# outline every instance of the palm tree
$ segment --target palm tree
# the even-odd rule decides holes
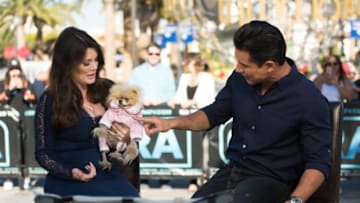
[[[141,33],[145,33],[147,28],[151,28],[151,34],[153,34],[157,27],[159,22],[160,16],[160,12],[163,6],[163,2],[158,0],[136,0],[136,17],[139,21],[140,29]],[[119,2],[118,9],[123,10],[124,14],[124,25],[125,33],[124,40],[125,38],[124,45],[125,49],[131,54],[131,45],[137,40],[132,38],[131,30],[134,29],[133,26],[131,9],[132,3],[131,5],[132,0],[123,0]],[[149,37],[152,38],[152,36]],[[136,65],[138,64],[133,64]]]
[[[42,54],[43,50],[43,26],[49,26],[53,28],[57,25],[63,24],[66,19],[72,23],[75,23],[69,12],[80,12],[76,4],[65,4],[60,1],[50,0],[34,0],[34,4],[31,5],[31,9],[32,13],[31,15],[33,23],[37,30],[36,41],[34,49],[40,51]],[[77,1],[80,3],[83,1]]]
[[[80,2],[80,4],[84,1],[73,1],[77,3],[69,4],[65,3],[60,0],[4,0],[0,2],[0,19],[3,19],[0,23],[0,30],[2,34],[1,38],[9,40],[15,38],[17,47],[21,47],[25,46],[25,40],[24,25],[28,20],[33,23],[37,30],[36,44],[37,48],[42,49],[43,44],[42,43],[43,28],[46,24],[51,27],[61,24],[66,20],[73,22],[73,20],[69,14],[71,12],[80,12],[77,6]]]

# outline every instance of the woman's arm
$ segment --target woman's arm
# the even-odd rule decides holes
[[[343,84],[336,84],[336,86],[338,89],[342,99],[346,99],[348,102],[352,101],[355,97],[355,92],[352,85],[350,80],[348,79],[344,79],[343,82]]]
[[[48,94],[46,92],[40,99],[38,104],[36,108],[34,124],[35,130],[35,157],[39,164],[41,166],[47,170],[50,174],[59,178],[68,179],[72,179],[73,174],[72,173],[72,169],[63,165],[63,164],[56,160],[56,156],[54,150],[55,148],[54,141],[56,134],[52,131],[51,124],[51,102]]]
[[[215,91],[215,81],[213,77],[208,73],[201,73],[199,80],[198,88],[195,93],[194,98],[194,99],[196,102],[198,108],[202,108],[212,103],[214,100],[216,94]]]
[[[320,75],[316,78],[315,78],[313,82],[318,89],[321,90],[321,88],[324,82],[324,76],[322,75]]]

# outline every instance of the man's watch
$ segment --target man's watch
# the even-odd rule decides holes
[[[291,202],[289,203],[303,203],[303,201],[300,197],[294,196],[290,196],[288,200]]]

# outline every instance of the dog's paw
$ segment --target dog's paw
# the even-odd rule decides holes
[[[139,153],[139,150],[137,146],[135,145],[129,145],[125,151],[124,154],[125,157],[127,154],[133,154],[130,156],[134,156],[137,157]]]
[[[137,158],[138,154],[139,153],[126,153],[124,156],[124,163],[127,164],[131,164],[133,160]]]
[[[109,152],[109,157],[114,158],[112,159],[123,160],[122,154],[121,154],[117,152],[111,152],[110,154]]]
[[[102,136],[105,137],[107,136],[107,131],[106,127],[96,127],[98,128],[94,128],[93,132],[93,136],[98,137]]]
[[[104,170],[110,170],[112,166],[111,162],[110,162],[106,160],[102,161],[100,161],[99,164],[102,168]]]

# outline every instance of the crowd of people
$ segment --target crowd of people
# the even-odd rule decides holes
[[[205,68],[204,59],[200,53],[185,53],[183,57],[182,70],[179,81],[175,80],[174,75],[170,67],[161,63],[161,47],[153,42],[146,49],[146,61],[134,68],[128,83],[139,86],[142,92],[144,106],[166,105],[170,108],[193,108],[198,110],[194,114],[168,119],[135,117],[143,123],[145,131],[149,136],[172,129],[206,131],[233,118],[232,137],[228,145],[227,157],[230,161],[194,193],[193,198],[203,197],[218,192],[231,191],[238,202],[305,202],[328,176],[331,162],[329,153],[331,130],[328,102],[337,101],[351,102],[359,100],[360,82],[349,78],[345,72],[340,57],[336,55],[329,55],[322,65],[322,72],[312,81],[299,72],[294,61],[286,56],[286,41],[278,28],[264,21],[252,21],[240,27],[233,36],[236,63],[223,88],[218,93],[215,88],[215,79]],[[43,192],[65,196],[74,195],[117,196],[139,197],[139,191],[114,168],[104,172],[98,164],[101,156],[96,139],[92,133],[106,109],[106,98],[109,88],[115,82],[101,77],[101,72],[104,68],[103,53],[100,44],[84,31],[71,26],[61,32],[55,43],[51,66],[46,72],[40,72],[35,81],[36,90],[26,78],[19,64],[9,67],[3,81],[0,98],[1,103],[21,109],[37,106],[34,120],[36,142],[35,153],[38,163],[48,171]],[[127,143],[130,138],[128,127],[114,122],[108,133]]]

